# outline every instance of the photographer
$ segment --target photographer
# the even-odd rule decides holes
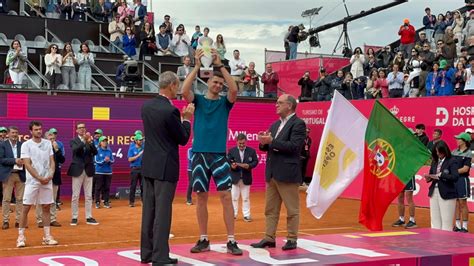
[[[359,77],[364,75],[364,65],[366,60],[364,55],[360,47],[356,47],[358,48],[355,48],[354,53],[351,58],[350,61],[351,65],[351,69],[350,72],[352,73],[353,77]]]
[[[331,89],[331,79],[327,74],[325,69],[321,67],[320,72],[320,76],[319,78],[314,85],[314,89],[313,100],[320,101],[330,101],[332,97],[333,92]]]
[[[413,48],[415,44],[415,40],[416,34],[415,29],[410,23],[409,19],[404,19],[403,23],[404,23],[400,28],[398,34],[399,36],[400,34],[400,44],[399,51],[403,51],[402,52],[405,58],[407,58],[410,54],[410,52]]]
[[[312,90],[314,82],[311,80],[310,73],[309,71],[306,71],[303,76],[302,76],[298,82],[298,84],[301,88],[301,93],[299,98],[300,102],[308,101],[311,100],[312,96]]]

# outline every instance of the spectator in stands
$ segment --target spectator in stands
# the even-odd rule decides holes
[[[435,24],[434,31],[434,39],[436,43],[440,40],[443,40],[445,32],[446,27],[448,26],[446,22],[445,17],[443,14],[439,14],[437,20]]]
[[[425,43],[424,45],[423,43],[422,49],[419,53],[419,57],[421,61],[425,62],[428,66],[430,69],[435,59],[435,54],[429,49],[431,49],[431,45],[427,43]]]
[[[91,90],[92,73],[91,69],[91,65],[94,64],[94,57],[92,53],[90,51],[89,47],[87,43],[82,43],[81,46],[81,51],[77,56],[77,62],[79,66],[78,79],[82,90]]]
[[[115,20],[109,23],[108,28],[108,29],[110,36],[110,40],[114,45],[110,44],[109,48],[111,53],[119,53],[119,50],[116,48],[123,48],[122,43],[122,38],[125,33],[125,27],[124,23],[120,21],[120,16],[121,15],[117,14],[115,16]]]
[[[359,76],[361,77],[356,78],[353,80],[353,84],[352,99],[356,99],[354,100],[361,99],[365,99],[365,93],[367,82],[367,77],[365,76]]]
[[[164,22],[161,24],[164,24],[166,26],[166,30],[165,31],[170,37],[170,39],[173,39],[174,32],[173,31],[173,25],[171,21],[170,22],[170,17],[169,15],[165,15],[164,18]]]
[[[462,45],[463,36],[462,32],[464,25],[464,19],[462,15],[459,10],[456,10],[454,13],[454,20],[452,25],[453,27],[453,31],[454,37],[457,47],[458,50],[460,50]]]
[[[287,33],[285,33],[284,38],[285,57],[285,60],[289,60],[290,58],[290,52],[289,39],[288,39],[291,32],[291,30],[293,26],[289,26]]]
[[[437,89],[436,86],[436,81],[438,77],[439,73],[439,62],[434,62],[432,69],[432,71],[428,73],[428,74],[425,85],[426,95],[429,96],[435,96],[436,94]]]
[[[340,93],[345,96],[345,93],[343,87],[342,89],[342,85],[344,81],[345,74],[343,70],[338,70],[335,77],[331,79],[331,90],[333,93],[337,90]]]
[[[421,71],[419,75],[419,87],[418,85],[419,96],[426,96],[426,89],[425,91],[426,86],[426,82],[428,74],[428,70],[429,68],[428,64],[424,62],[420,62],[420,67]]]
[[[351,72],[347,72],[345,75],[344,79],[341,86],[343,93],[344,97],[349,100],[352,100],[353,98],[353,91],[355,91],[355,88],[353,88],[357,85],[353,82],[353,76]]]
[[[386,77],[386,73],[384,69],[380,69],[378,72],[378,77],[374,85],[374,93],[376,97],[388,98],[389,96],[389,85],[388,81]]]
[[[453,82],[454,86],[454,94],[457,95],[464,95],[464,91],[467,75],[467,73],[464,65],[462,62],[458,62],[456,66]]]
[[[93,13],[95,18],[101,22],[108,22],[108,18],[111,12],[111,10],[107,9],[105,4],[105,0],[99,0],[97,4],[94,6]]]
[[[126,2],[126,0],[123,0],[117,10],[117,12],[120,16],[120,21],[124,21],[125,18],[130,16],[131,15],[133,11],[129,8]]]
[[[146,14],[147,16],[147,11],[145,6],[143,5],[141,0],[135,0],[135,4],[133,21],[135,22],[135,26],[137,26],[140,28],[142,28],[142,26],[145,21],[144,22]]]
[[[203,32],[204,32],[203,36],[201,36],[198,40],[198,44],[200,43],[200,39],[203,37],[207,37],[209,38],[211,43],[210,42],[211,46],[213,45],[213,41],[211,37],[210,39],[209,36],[208,37],[210,30],[208,27],[205,27]]]
[[[44,0],[27,0],[27,1],[30,5],[31,6],[35,9],[39,11],[40,13],[44,14],[46,10],[45,7],[46,7],[45,4]],[[32,10],[32,15],[37,16],[39,17],[40,15],[34,10]]]
[[[454,59],[457,57],[457,53],[455,40],[454,37],[453,28],[449,25],[446,29],[444,39],[444,43],[446,48],[445,53],[445,58],[450,66],[453,66]]]
[[[227,65],[228,64],[228,60],[225,58],[226,50],[225,42],[224,41],[223,36],[222,34],[218,34],[216,37],[215,47],[220,57],[222,62]]]
[[[170,34],[169,36],[166,32],[166,26],[167,25],[163,24],[159,26],[159,32],[157,35],[157,43],[158,55],[167,55],[171,54],[171,46],[170,48],[171,41]]]
[[[132,57],[136,55],[136,39],[134,34],[133,33],[132,28],[131,26],[127,26],[125,29],[125,35],[122,36],[122,43],[123,49],[129,57]]]
[[[394,64],[398,65],[399,69],[400,70],[404,69],[405,65],[405,57],[401,51],[398,51],[394,58],[393,62],[392,63],[392,69]]]
[[[198,40],[203,34],[200,29],[200,27],[201,26],[197,25],[195,27],[195,32],[192,36],[191,41],[191,45],[194,50],[196,50],[198,45]]]
[[[310,72],[308,71],[306,71],[303,76],[302,76],[298,82],[298,84],[301,88],[301,93],[299,99],[300,102],[304,102],[313,99],[312,94],[313,87],[314,83],[312,79],[311,81]]]
[[[370,76],[371,71],[374,69],[378,69],[379,66],[378,65],[374,55],[372,54],[368,55],[367,56],[367,60],[365,64],[364,65],[364,75],[366,76]]]
[[[431,14],[431,10],[428,6],[425,10],[426,15],[423,18],[423,25],[424,25],[427,38],[427,39],[430,44],[431,45],[433,38],[434,33],[434,29],[436,22],[436,18],[435,16]]]
[[[61,69],[62,79],[62,83],[67,89],[72,90],[75,88],[76,80],[76,70],[75,66],[77,65],[77,60],[73,51],[71,43],[65,43],[64,48],[62,52],[62,60]]]
[[[415,40],[416,32],[414,27],[410,23],[409,19],[405,18],[403,21],[404,24],[401,26],[398,32],[398,35],[400,35],[400,45],[399,49],[403,54],[405,58],[407,58],[415,44]]]
[[[10,46],[10,49],[7,54],[6,60],[6,64],[8,67],[10,76],[12,80],[13,84],[23,84],[23,80],[26,74],[27,69],[27,65],[26,61],[28,56],[22,50],[21,44],[19,40],[13,40]]]
[[[88,8],[84,0],[84,2],[83,2],[79,0],[74,0],[76,1],[72,4],[73,16],[73,20],[80,21],[84,21],[86,20],[86,16],[85,14],[88,10]]]
[[[68,20],[72,20],[72,0],[61,0],[61,4],[59,5],[60,15],[60,19]]]
[[[350,71],[353,77],[359,77],[364,75],[364,64],[366,61],[365,56],[362,51],[360,47],[356,47],[358,48],[355,48],[354,53],[351,58],[350,61],[351,65],[351,69]]]
[[[157,50],[156,39],[154,30],[153,25],[149,22],[145,22],[142,29],[140,33],[140,39],[141,41],[139,55],[139,60],[143,60],[144,55],[153,55]]]
[[[366,54],[366,58],[367,58],[371,55],[373,55],[375,58],[375,52],[373,48],[368,48]]]
[[[266,70],[264,74],[262,76],[262,82],[264,85],[264,97],[269,98],[276,98],[278,93],[278,88],[279,78],[278,73],[273,71],[272,66],[269,62],[267,65],[266,63]]]
[[[232,77],[235,81],[238,86],[239,90],[239,94],[241,94],[242,93],[243,85],[241,82],[241,78],[240,78],[243,72],[246,68],[246,64],[244,60],[240,58],[240,51],[238,50],[234,50],[233,55],[233,59],[230,60],[229,64],[230,70],[231,68],[231,73],[230,73]],[[263,79],[262,77],[262,81],[263,83]]]
[[[180,81],[183,82],[189,74],[190,73],[193,71],[194,67],[191,66],[191,60],[190,56],[184,56],[183,59],[183,65],[177,68],[177,75]],[[195,79],[195,81],[193,84],[192,88],[195,94],[203,94],[203,92],[198,92],[196,91],[197,87],[197,79]],[[182,92],[181,90],[182,88],[180,87],[178,91],[178,93],[180,96]],[[169,37],[168,35],[165,36]]]
[[[394,54],[392,53],[391,48],[390,46],[386,46],[382,51],[378,53],[377,58],[379,66],[387,69],[392,63],[394,58]]]
[[[435,61],[439,61],[445,59],[443,60],[447,60],[449,59],[451,54],[450,53],[449,49],[446,46],[444,40],[440,39],[442,40],[438,40],[437,45],[437,47],[435,57]]]
[[[45,59],[44,57],[46,68],[45,75],[48,79],[49,83],[49,89],[57,89],[58,87],[61,83],[61,73],[62,57],[58,50],[59,50],[57,45],[55,44],[51,44],[48,48],[46,52]]]
[[[447,25],[449,26],[453,25],[454,19],[454,18],[451,11],[447,11],[445,15],[445,20]]]
[[[190,38],[188,36],[185,31],[185,26],[181,24],[177,27],[175,36],[172,39],[172,45],[174,48],[174,53],[179,56],[182,57],[189,55]]]
[[[291,29],[291,31],[288,37],[289,46],[290,50],[290,54],[289,58],[290,60],[298,58],[297,57],[297,51],[298,41],[299,43],[298,37],[300,30],[301,29],[297,26],[293,26]]]
[[[374,99],[381,98],[381,95],[380,90],[376,90],[375,87],[375,82],[377,81],[378,77],[378,72],[375,68],[371,70],[368,76],[369,76],[366,87],[365,92],[365,98],[368,99]]]
[[[464,89],[464,94],[469,95],[474,95],[474,56],[471,56],[470,59],[471,65],[466,71],[466,81]]]
[[[438,96],[444,96],[453,95],[454,91],[453,84],[455,69],[450,66],[447,61],[443,59],[439,61],[440,72],[435,82],[435,94]]]
[[[403,72],[399,72],[399,65],[395,64],[394,64],[392,68],[392,72],[388,73],[387,79],[389,86],[389,97],[392,98],[401,98],[403,95],[403,85],[404,77]]]
[[[469,45],[468,40],[470,36],[474,36],[474,10],[471,10],[470,12],[470,16],[463,31],[464,39],[464,43],[465,45]]]
[[[243,85],[242,97],[243,96],[252,97],[256,97],[257,93],[257,91],[260,92],[260,86],[259,75],[255,70],[255,64],[254,62],[250,62],[248,68],[245,69],[241,75],[241,79],[240,80]]]
[[[427,44],[431,46],[431,44],[428,40],[426,36],[426,32],[424,31],[420,31],[418,37],[419,35],[417,42],[416,40],[415,46],[414,48],[419,51],[421,51],[424,44]]]
[[[134,24],[133,23],[132,17],[130,16],[126,16],[122,21],[124,25],[125,28],[130,27],[132,31],[132,33],[136,33]]]
[[[406,69],[409,72],[413,71],[413,65],[412,65],[414,61],[420,62],[419,61],[419,54],[417,49],[413,48],[410,55],[406,65]]]
[[[319,77],[317,81],[315,81],[314,85],[314,89],[313,100],[320,101],[330,101],[334,92],[331,89],[331,80],[329,76],[327,74],[325,69],[321,68],[319,73]]]
[[[408,96],[411,98],[417,97],[419,96],[420,88],[420,82],[421,64],[419,60],[415,59],[411,61],[410,67],[410,71],[408,79],[408,80],[405,82],[409,84],[409,89]]]

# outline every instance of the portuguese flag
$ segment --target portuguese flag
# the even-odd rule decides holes
[[[367,127],[365,135],[364,168],[364,178],[360,212],[359,215],[359,222],[364,225],[370,230],[377,231],[383,230],[382,221],[385,213],[388,207],[404,188],[405,186],[421,167],[430,159],[431,155],[430,151],[385,107],[380,102],[376,101],[372,110]]]

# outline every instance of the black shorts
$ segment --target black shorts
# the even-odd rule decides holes
[[[192,179],[193,181],[192,186],[194,192],[208,192],[210,183],[211,176],[213,177],[216,187],[217,191],[224,191],[232,189],[232,179],[230,175],[230,166],[227,160],[225,153],[208,153],[194,152],[192,159]]]
[[[406,185],[404,189],[404,191],[414,191],[416,190],[416,186],[415,177],[413,177]]]
[[[468,177],[464,177],[460,176],[456,182],[455,184],[457,195],[457,199],[466,199],[470,197],[471,195],[470,181]]]

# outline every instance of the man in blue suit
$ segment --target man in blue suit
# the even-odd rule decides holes
[[[2,206],[3,220],[2,229],[5,230],[9,228],[10,204],[13,189],[15,189],[16,203],[16,207],[15,228],[19,226],[20,215],[23,203],[23,196],[26,178],[22,160],[20,159],[21,151],[21,143],[18,139],[18,128],[11,125],[8,129],[8,139],[1,143],[0,144],[0,179],[3,183],[3,201]]]

